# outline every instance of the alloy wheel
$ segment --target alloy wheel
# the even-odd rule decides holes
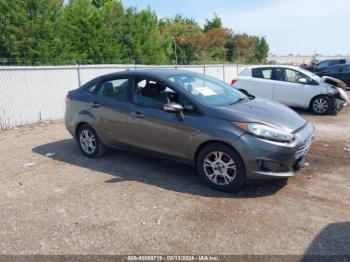
[[[96,139],[94,135],[90,130],[85,129],[81,132],[80,137],[80,143],[82,148],[84,152],[88,154],[92,154],[95,152],[97,144],[96,143]]]
[[[227,154],[221,151],[213,151],[206,156],[204,160],[203,165],[204,171],[209,180],[218,185],[227,185],[231,183],[236,177],[237,171],[236,165],[233,159]]]

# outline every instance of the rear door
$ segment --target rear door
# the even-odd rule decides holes
[[[276,72],[275,68],[265,67],[263,68],[253,68],[251,69],[252,75],[251,81],[249,85],[248,85],[243,88],[251,94],[259,98],[271,100],[273,99],[274,90],[274,86],[276,77]]]
[[[108,144],[113,145],[122,145],[130,143],[127,130],[127,119],[130,111],[129,94],[129,89],[130,81],[129,77],[119,77],[117,78],[112,78],[106,79],[100,83],[92,102],[89,104],[90,110],[96,118],[98,124],[96,128],[103,141]]]
[[[277,68],[277,79],[275,85],[274,100],[289,106],[299,107],[303,107],[303,108],[307,107],[310,100],[314,95],[314,91],[316,90],[315,85],[312,84],[312,79],[300,72],[296,70],[288,68]],[[302,78],[306,79],[307,83],[300,83],[298,80]]]

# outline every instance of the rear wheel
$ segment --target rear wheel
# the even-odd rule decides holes
[[[329,97],[322,95],[324,96],[319,96],[313,99],[311,103],[311,110],[315,113],[321,115],[328,114],[331,108],[331,100]]]
[[[100,156],[104,154],[106,150],[105,146],[103,145],[94,129],[89,125],[87,124],[83,124],[79,129],[77,133],[77,141],[81,150],[84,155],[91,158],[95,158]]]
[[[230,146],[223,144],[217,143],[213,143],[203,148],[199,153],[197,159],[197,169],[203,180],[211,187],[217,190],[227,192],[232,192],[237,190],[244,184],[246,180],[245,169],[244,164],[240,157]]]

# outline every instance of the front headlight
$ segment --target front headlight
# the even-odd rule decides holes
[[[290,142],[294,141],[295,137],[294,135],[279,129],[278,128],[269,126],[264,124],[256,123],[252,123],[234,122],[234,124],[250,133],[251,134],[257,137],[273,141],[280,142],[286,142],[290,143]]]

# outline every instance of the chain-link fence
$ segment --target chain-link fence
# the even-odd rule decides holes
[[[165,68],[174,69],[176,66],[157,66],[135,65],[76,65],[78,66],[16,67],[0,67],[0,129],[8,129],[17,126],[46,121],[62,119],[64,115],[65,107],[64,100],[68,91],[74,89],[92,79],[100,75],[121,71],[128,69],[157,68]],[[206,74],[229,83],[247,66],[243,65],[182,65],[177,68]]]

